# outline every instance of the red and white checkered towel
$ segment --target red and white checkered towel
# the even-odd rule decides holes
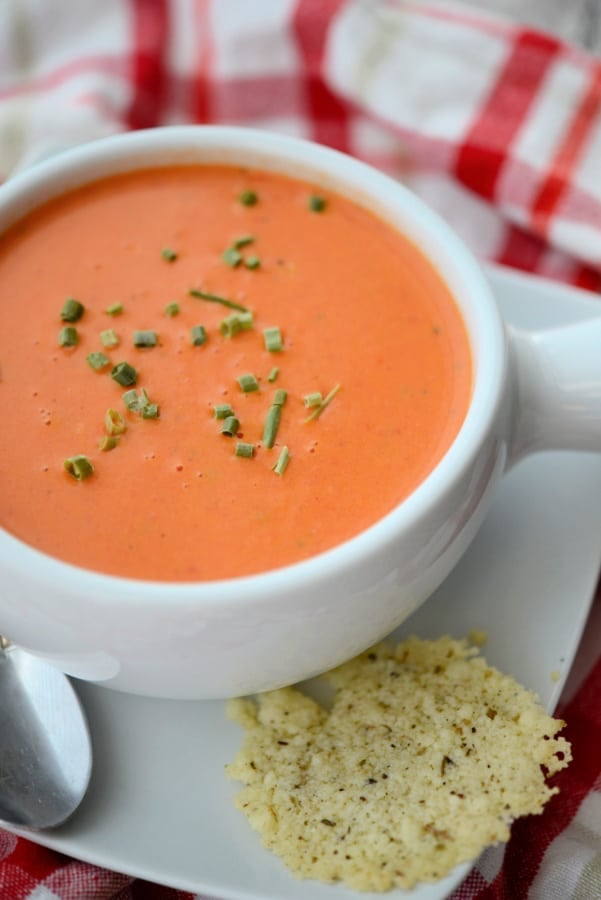
[[[313,139],[359,157],[403,180],[447,218],[479,256],[595,290],[601,291],[601,62],[554,37],[450,2],[387,0],[97,0],[2,0],[0,7],[0,179],[66,147],[119,131],[186,122],[212,122],[255,126]],[[542,815],[517,821],[504,857],[489,850],[455,895],[455,900],[598,900],[601,896],[601,644],[597,635],[596,662],[577,694],[561,708],[574,749],[574,763],[555,779],[561,790]],[[188,898],[183,892],[151,885],[71,860],[0,830],[0,898],[22,900],[108,900]]]

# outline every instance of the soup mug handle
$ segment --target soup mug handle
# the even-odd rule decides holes
[[[575,450],[601,452],[601,316],[569,325],[536,332],[527,332],[508,326],[511,365],[512,417],[508,462],[508,468],[528,453],[541,450]]]

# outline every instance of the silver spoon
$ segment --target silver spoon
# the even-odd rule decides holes
[[[64,822],[77,808],[86,792],[91,774],[92,754],[88,725],[78,699],[67,677],[58,670],[15,646],[0,635],[0,819],[8,824],[35,829],[51,828]]]

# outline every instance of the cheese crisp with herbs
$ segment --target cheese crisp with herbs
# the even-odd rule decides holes
[[[408,889],[420,881],[439,880],[460,863],[475,859],[484,847],[508,839],[510,822],[519,816],[539,812],[557,789],[546,784],[546,777],[565,767],[571,758],[569,743],[557,735],[565,723],[547,716],[534,695],[511,678],[488,666],[473,645],[446,637],[432,642],[411,638],[396,646],[381,644],[324,676],[336,693],[330,709],[291,687],[228,703],[228,714],[246,729],[243,744],[227,775],[246,784],[235,800],[267,847],[278,854],[296,876],[328,882],[342,881],[356,890],[385,891],[395,886]]]
[[[350,201],[281,175],[223,166],[198,166],[149,170],[110,177],[48,202],[0,237],[0,367],[0,410],[7,434],[0,455],[1,525],[20,539],[63,560],[106,573],[160,580],[211,580],[261,572],[302,560],[347,540],[378,520],[415,489],[445,453],[465,418],[471,386],[471,359],[463,322],[445,285],[417,248],[389,226]]]

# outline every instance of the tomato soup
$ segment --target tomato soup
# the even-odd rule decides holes
[[[191,166],[148,170],[110,177],[61,196],[26,217],[0,239],[0,407],[4,430],[0,460],[1,525],[18,538],[60,559],[101,572],[142,579],[185,581],[223,579],[274,569],[320,553],[360,533],[409,495],[444,455],[465,418],[471,387],[471,359],[464,325],[445,284],[416,247],[384,222],[346,199],[281,175],[227,166]]]

